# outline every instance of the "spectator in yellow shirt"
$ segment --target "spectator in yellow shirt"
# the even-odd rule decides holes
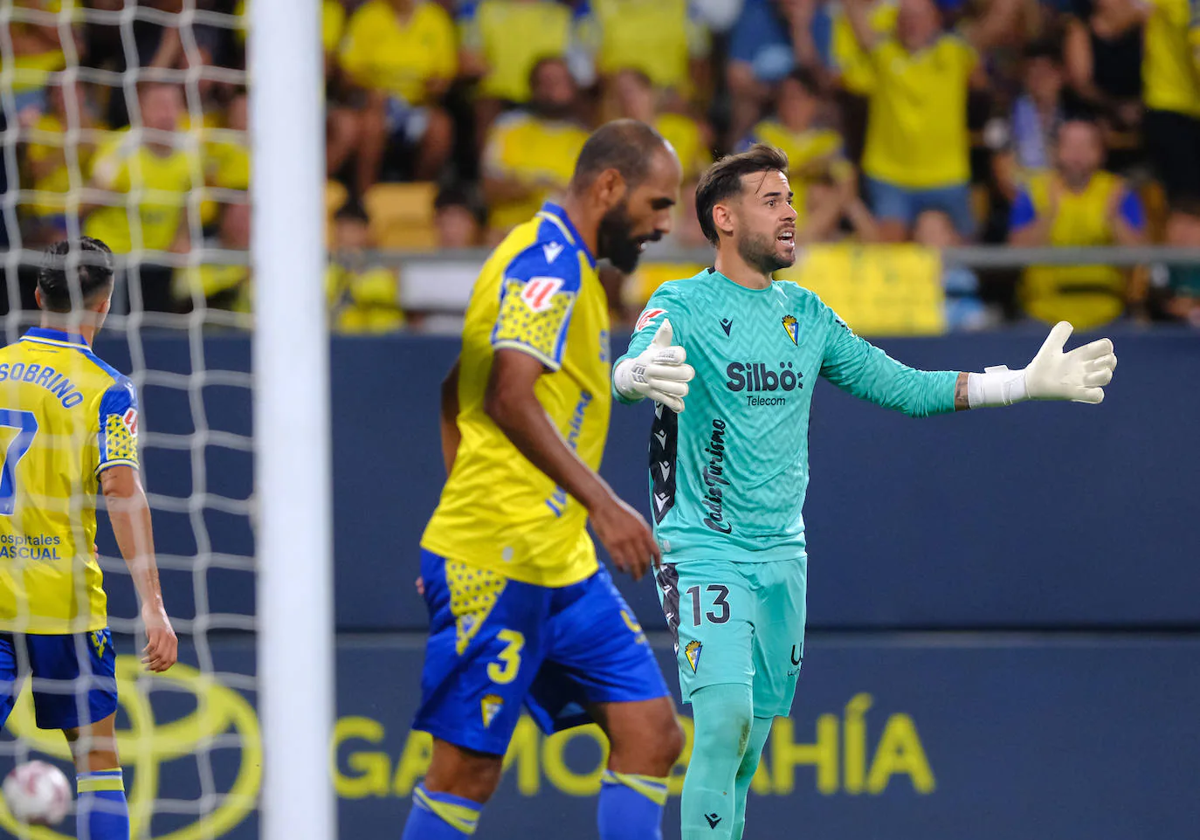
[[[1143,121],[1143,133],[1146,150],[1166,193],[1171,212],[1167,222],[1166,238],[1169,245],[1200,247],[1200,70],[1191,44],[1200,43],[1200,6],[1193,0],[1189,10],[1189,0],[1142,0],[1137,6],[1144,20],[1144,44],[1142,70],[1143,98],[1146,109]]]
[[[1006,202],[1010,204],[1015,199],[1018,188],[1035,173],[1053,167],[1053,140],[1065,116],[1063,97],[1065,75],[1057,46],[1049,43],[1033,43],[1024,48],[1024,91],[1013,103],[1008,119],[994,121],[985,134],[990,137],[993,149],[992,168],[995,181]]]
[[[189,135],[178,131],[183,105],[182,93],[177,86],[164,83],[142,83],[139,87],[140,128],[120,131],[96,153],[92,173],[92,188],[111,194],[101,205],[81,210],[87,214],[83,233],[106,242],[117,255],[138,251],[185,252],[189,246],[190,223],[188,194],[204,185],[201,155]],[[131,278],[133,305],[154,311],[171,311],[171,269],[154,265],[151,253],[149,263],[141,266],[137,277]]]
[[[634,68],[646,74],[656,87],[670,89],[687,96],[707,85],[709,76],[708,59],[711,48],[710,35],[688,0],[588,0],[580,26],[582,39],[594,50],[596,69],[601,78],[611,76],[623,69]]]
[[[530,99],[529,74],[537,60],[547,57],[566,57],[572,44],[575,30],[575,18],[572,8],[555,0],[470,0],[459,6],[458,23],[461,41],[460,64],[462,75],[479,80],[475,102],[476,145],[481,150],[490,125],[505,107],[525,105]]]
[[[198,266],[175,269],[173,280],[173,294],[177,302],[177,307],[183,311],[204,311],[209,315],[218,310],[248,314],[251,310],[252,293],[250,265],[231,263],[208,263]],[[217,234],[210,247],[223,250],[248,252],[250,247],[251,206],[247,203],[225,205],[220,213]],[[229,325],[232,321],[218,317],[209,317],[210,322]]]
[[[880,38],[870,24],[866,0],[847,0],[846,12],[855,36],[870,60],[875,77],[869,96],[866,142],[862,165],[872,210],[879,219],[885,241],[904,241],[918,215],[925,210],[946,211],[964,237],[972,234],[975,226],[969,194],[969,137],[967,127],[967,100],[969,81],[981,53],[1010,35],[1018,8],[1017,0],[993,0],[983,20],[954,34],[943,32],[940,12],[931,0],[900,0],[894,38]]]
[[[412,176],[418,180],[435,180],[453,148],[453,126],[449,116],[439,103],[457,73],[457,47],[453,20],[439,4],[425,0],[369,0],[351,16],[339,56],[349,79],[367,91],[367,104],[363,116],[357,164],[357,186],[360,195],[377,182],[389,140],[396,140],[415,148],[416,159]]]
[[[559,58],[547,58],[536,63],[529,77],[532,97],[527,110],[511,112],[499,118],[492,126],[482,160],[483,188],[489,211],[488,243],[496,243],[514,226],[527,220],[535,214],[545,200],[566,187],[572,177],[576,160],[589,134],[575,119],[578,103],[578,90],[565,61]]]
[[[85,186],[90,178],[92,157],[96,149],[96,134],[100,129],[93,116],[84,87],[77,82],[67,84],[61,81],[48,87],[47,98],[49,109],[32,124],[34,139],[27,145],[26,156],[34,190],[43,195],[29,205],[32,214],[43,228],[44,233],[57,239],[67,233],[68,194]]]
[[[700,174],[712,164],[711,135],[707,126],[685,114],[669,112],[663,109],[663,91],[655,88],[650,78],[640,70],[627,69],[616,72],[607,87],[611,94],[614,105],[615,118],[635,119],[653,126],[673,147],[682,165],[685,184],[698,179]]]
[[[46,108],[46,90],[51,74],[66,67],[66,61],[58,27],[53,23],[44,23],[39,21],[15,21],[8,26],[12,49],[12,90],[16,112],[23,124],[30,125]],[[40,12],[44,14],[57,14],[62,8],[61,0],[10,0],[3,5],[18,9]]]
[[[1134,246],[1144,243],[1145,214],[1138,196],[1121,178],[1102,170],[1104,150],[1100,129],[1093,123],[1074,119],[1063,124],[1058,132],[1055,169],[1035,175],[1014,201],[1010,221],[1010,243],[1020,247],[1084,247],[1114,245]],[[1117,268],[1102,265],[1074,266],[1031,266],[1022,277],[1020,296],[1026,312],[1036,319],[1050,323],[1067,320],[1084,330],[1098,327],[1122,315],[1126,305],[1126,275]]]
[[[403,327],[406,319],[399,300],[399,281],[396,272],[384,266],[370,264],[365,253],[373,247],[367,215],[359,205],[352,203],[338,211],[335,217],[334,252],[327,273],[327,290],[332,328],[335,332],[349,334],[377,334],[397,331]]]
[[[815,76],[807,70],[797,69],[788,74],[778,86],[774,116],[759,122],[742,142],[741,147],[746,150],[756,143],[764,143],[781,149],[789,158],[789,176],[794,195],[798,230],[804,223],[807,203],[805,195],[807,184],[828,175],[836,181],[843,181],[853,177],[853,166],[845,157],[843,139],[835,129],[817,125],[822,103]]]
[[[358,110],[349,106],[345,96],[345,86],[338,58],[338,50],[345,32],[346,10],[342,0],[321,0],[321,37],[324,60],[326,107],[326,175],[331,178],[338,174],[357,148],[360,140],[361,122]],[[238,0],[234,13],[239,22],[238,40],[244,42],[248,29],[249,0]]]

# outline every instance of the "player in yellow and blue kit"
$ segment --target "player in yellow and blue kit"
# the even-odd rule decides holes
[[[642,245],[667,233],[682,179],[679,160],[658,133],[642,123],[621,120],[599,128],[584,144],[563,204],[545,204],[533,219],[513,230],[484,264],[467,309],[461,355],[442,391],[442,432],[449,477],[422,541],[421,571],[431,624],[415,728],[434,735],[429,775],[416,789],[403,840],[452,840],[470,835],[501,774],[502,759],[524,705],[547,733],[595,720],[612,744],[600,795],[598,822],[602,840],[660,839],[661,810],[667,795],[666,776],[682,749],[682,736],[665,683],[638,623],[598,561],[586,527],[588,520],[618,567],[639,578],[659,558],[648,525],[597,476],[611,412],[608,303],[596,271],[596,259],[608,257],[621,270],[633,270]]]
[[[772,273],[795,262],[795,221],[784,153],[760,144],[714,164],[701,179],[695,199],[701,227],[717,249],[715,265],[693,277],[664,283],[649,300],[626,355],[614,367],[614,390],[623,402],[649,397],[659,402],[651,434],[649,481],[655,532],[665,558],[657,577],[665,616],[675,640],[682,695],[692,705],[696,732],[681,802],[683,840],[729,840],[743,837],[746,796],[774,717],[789,715],[804,653],[807,557],[802,509],[808,483],[809,412],[814,382],[819,375],[856,396],[915,417],[1032,399],[1099,402],[1117,361],[1107,338],[1063,354],[1071,326],[1060,322],[1025,370],[990,369],[985,374],[917,370],[904,366],[852,332],[816,295],[794,283],[773,281]],[[677,414],[661,396],[662,358],[682,350],[695,370],[686,412]]]
[[[107,626],[106,599],[94,547],[96,491],[103,491],[113,530],[140,597],[148,641],[142,659],[150,671],[166,671],[176,661],[177,641],[163,605],[154,555],[149,508],[139,479],[137,394],[131,382],[92,353],[91,344],[108,311],[113,290],[112,254],[103,242],[85,237],[72,247],[66,240],[50,250],[38,281],[37,300],[43,311],[41,325],[0,351],[0,428],[4,449],[0,483],[0,724],[7,720],[25,676],[31,675],[37,727],[62,730],[70,745],[78,775],[77,831],[81,840],[128,840],[131,832],[114,732],[117,698],[113,642]]]

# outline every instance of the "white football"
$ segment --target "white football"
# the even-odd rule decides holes
[[[62,822],[70,807],[72,796],[71,788],[67,778],[59,768],[45,761],[34,760],[16,766],[5,778],[3,784],[3,795],[11,813],[18,821],[33,825],[55,826]]]

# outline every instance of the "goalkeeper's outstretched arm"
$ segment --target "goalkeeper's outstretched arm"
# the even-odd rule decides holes
[[[155,555],[150,511],[138,469],[118,464],[101,473],[101,484],[110,520],[119,548],[128,567],[138,594],[148,642],[143,652],[142,661],[151,672],[162,672],[170,668],[177,660],[177,639],[164,606]]]
[[[839,319],[835,329],[831,329],[821,373],[837,386],[861,398],[918,417],[972,408],[1009,405],[1028,400],[1058,400],[1097,404],[1104,399],[1104,387],[1111,381],[1117,361],[1111,340],[1104,338],[1064,353],[1063,348],[1073,329],[1067,321],[1055,326],[1032,361],[1023,369],[1014,371],[1004,367],[990,367],[983,373],[958,373],[950,371],[922,371],[905,366],[850,331]]]
[[[956,407],[965,389],[966,407],[973,408],[1008,405],[1027,400],[1065,400],[1098,405],[1104,398],[1104,389],[1112,380],[1117,361],[1111,339],[1103,338],[1064,353],[1064,346],[1074,327],[1066,321],[1056,324],[1031,362],[1023,370],[1011,371],[1006,366],[989,368],[983,373],[967,374],[959,377],[959,386],[956,390]]]

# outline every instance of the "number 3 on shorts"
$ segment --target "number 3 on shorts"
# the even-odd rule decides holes
[[[713,607],[719,608],[719,612],[708,611],[704,616],[712,623],[719,624],[727,622],[730,617],[730,609],[727,599],[729,592],[728,587],[723,585],[709,585],[705,590],[709,593],[715,593],[712,603]],[[693,626],[700,626],[702,613],[701,600],[701,587],[697,585],[686,590],[692,599]]]
[[[502,685],[510,683],[516,678],[520,665],[520,655],[525,643],[523,633],[506,629],[498,632],[497,639],[506,643],[506,648],[498,655],[498,661],[488,664],[487,675],[494,683]]]

